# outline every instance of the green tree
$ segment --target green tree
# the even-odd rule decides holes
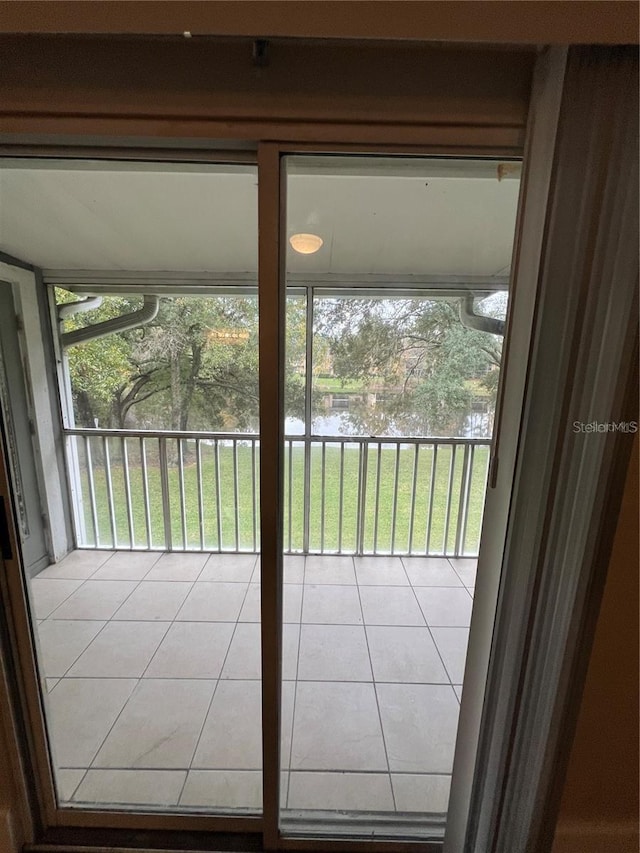
[[[258,309],[256,296],[187,296],[161,298],[157,316],[151,323],[134,329],[79,344],[67,350],[77,422],[82,425],[125,428],[134,426],[157,429],[221,431],[258,431]],[[304,300],[292,299],[289,303],[287,394],[287,411],[293,416],[301,416],[304,410]],[[141,301],[108,296],[99,308],[85,314],[77,314],[65,321],[65,330],[96,323],[135,310]],[[71,301],[76,297],[60,290],[57,302]]]
[[[129,340],[123,335],[111,335],[71,346],[64,349],[70,374],[75,418],[79,425],[91,427],[98,425],[111,427],[113,415],[113,399],[130,380],[131,364],[130,358],[131,348]],[[64,320],[64,331],[70,331],[95,323],[107,320],[137,308],[139,301],[115,297],[104,301],[100,307],[88,313],[78,313]],[[76,295],[56,287],[56,301],[58,305],[78,301]]]
[[[350,406],[348,418],[357,431],[372,434],[396,433],[411,434],[459,434],[463,429],[474,396],[484,396],[490,408],[495,404],[497,368],[500,364],[501,338],[464,328],[459,320],[458,305],[453,301],[417,299],[331,299],[320,302],[316,311],[318,334],[329,344],[334,374],[346,383],[355,380],[361,384],[362,390],[376,393],[376,404],[372,406],[364,393]]]

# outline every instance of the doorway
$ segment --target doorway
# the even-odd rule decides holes
[[[509,275],[519,191],[519,163],[490,160],[345,156],[285,156],[280,164],[286,179],[286,213],[281,237],[286,255],[284,281],[300,293],[297,314],[286,308],[286,365],[298,350],[298,374],[304,377],[304,399],[297,399],[290,383],[284,387],[283,541],[287,550],[303,547],[301,610],[296,657],[288,660],[287,634],[283,634],[281,740],[289,746],[288,774],[280,794],[282,830],[293,836],[361,833],[371,838],[440,838],[445,827],[475,583],[481,524],[509,290]],[[304,354],[295,337],[304,310],[307,319]]]
[[[500,324],[504,322],[519,183],[516,161],[406,157],[285,157],[289,212],[280,246],[288,262],[283,276],[285,360],[278,377],[285,390],[277,475],[283,483],[278,555],[283,574],[259,557],[265,530],[265,488],[277,496],[276,481],[265,477],[262,423],[258,423],[257,339],[266,310],[256,269],[256,169],[246,165],[110,164],[92,161],[13,164],[2,186],[10,201],[40,199],[38,214],[19,208],[5,247],[37,264],[49,295],[70,500],[64,507],[75,528],[68,552],[29,581],[29,605],[44,707],[43,767],[53,769],[57,818],[143,825],[149,812],[177,827],[201,817],[201,825],[256,827],[275,767],[262,738],[277,742],[280,824],[284,834],[362,834],[402,839],[442,838],[446,819],[500,361]],[[263,727],[265,662],[279,644],[280,729]],[[273,589],[284,603],[274,632],[264,623]],[[467,323],[493,320],[492,332],[468,328]],[[55,221],[56,240],[38,238]],[[279,418],[275,402],[266,418]]]
[[[18,330],[19,322],[11,283],[0,281],[0,403],[4,425],[7,459],[11,473],[15,511],[17,519],[25,571],[29,577],[36,575],[49,564],[49,551],[44,524],[44,511],[40,496],[40,480],[38,476],[36,458],[32,442],[35,434],[34,413],[22,356],[22,349]]]

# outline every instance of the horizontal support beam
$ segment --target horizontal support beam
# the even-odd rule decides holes
[[[4,4],[0,18],[0,32],[58,33],[149,34],[175,36],[188,29],[194,38],[210,35],[233,37],[266,37],[350,39],[398,39],[526,44],[563,43],[598,43],[637,42],[638,24],[637,3],[626,0],[610,0],[605,4],[573,0],[525,0],[514,4],[487,0],[435,0],[399,4],[395,2],[349,2],[333,0],[306,2],[222,2],[205,3],[168,0],[159,2],[124,2],[96,3],[91,0],[59,2],[17,2]]]
[[[178,136],[241,140],[272,139],[287,141],[421,144],[450,144],[447,128],[456,129],[451,145],[466,146],[464,128],[476,131],[471,137],[477,143],[522,150],[535,53],[531,48],[498,50],[408,42],[342,44],[334,42],[273,41],[270,45],[270,64],[257,72],[252,60],[253,39],[184,39],[181,33],[191,25],[185,23],[173,38],[153,39],[142,37],[0,35],[3,72],[0,82],[0,115],[3,134],[74,133],[66,119],[79,119],[84,135]],[[331,137],[319,138],[324,129]]]
[[[245,294],[257,292],[257,276],[252,272],[127,271],[72,270],[43,270],[43,278],[46,284],[62,287],[78,293],[104,294],[115,290],[132,294],[149,292],[171,294],[179,290],[179,294],[201,294],[214,289],[219,293],[221,289],[232,293]],[[412,296],[414,291],[427,290],[442,296],[456,297],[462,294],[484,295],[507,290],[509,286],[509,276],[406,275],[363,273],[320,273],[312,274],[290,273],[287,277],[287,285],[297,288],[317,287],[323,296],[339,296],[350,290],[363,294],[378,291],[375,295]]]

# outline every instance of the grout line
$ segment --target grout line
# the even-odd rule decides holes
[[[341,775],[364,775],[422,777],[451,777],[451,771],[410,771],[396,770],[389,772],[382,769],[350,769],[346,770],[342,767],[333,767],[329,768],[307,768],[290,771],[292,775],[299,774],[318,774],[333,773]],[[192,768],[185,766],[176,767],[138,766],[134,767],[126,766],[92,767],[65,767],[55,768],[61,770],[68,770],[100,772],[137,772],[188,773]],[[193,769],[193,772],[206,772],[261,773],[261,767],[248,768],[244,767],[200,767]]]
[[[196,582],[191,582],[190,587],[179,606],[174,617],[172,621],[183,621],[179,617],[187,602],[194,590]],[[248,584],[243,597],[243,604],[247,592]],[[210,621],[208,620],[194,620],[197,621]],[[236,620],[227,620],[237,622],[237,617]]]
[[[84,648],[77,656],[65,671],[64,675],[59,677],[60,679],[65,678],[69,672],[78,661],[84,654],[93,643],[102,633],[105,629],[108,624],[109,624],[110,620],[105,620],[102,626],[94,636]],[[92,621],[103,621],[103,620],[89,620]],[[63,621],[62,619],[57,621]]]
[[[247,597],[249,589],[249,583],[247,585],[244,596],[238,612],[238,619],[236,619],[234,628],[232,632],[228,647],[221,665],[219,675],[217,679],[206,711],[204,715],[201,727],[192,752],[187,771],[180,793],[177,799],[178,806],[182,798],[188,777],[192,767],[193,761],[197,752],[207,720],[209,716],[213,702],[222,678],[222,674],[236,633],[239,617]]]
[[[363,634],[364,632],[372,679],[372,684],[376,705],[381,734],[387,767],[387,774],[391,792],[394,812],[397,810],[394,790],[392,785],[390,765],[386,740],[376,683],[374,679],[374,673],[369,644],[368,636],[365,624],[364,611],[363,611],[357,572],[356,570],[356,584],[358,595],[358,599],[363,622]],[[355,560],[354,562],[354,571],[355,569]]]
[[[166,621],[168,620],[144,619],[139,619],[135,617],[130,617],[123,619],[122,618],[118,619],[118,615],[129,599],[140,587],[144,581],[142,579],[131,593],[132,594],[125,599],[112,616],[110,620],[119,621]],[[170,621],[175,621],[185,602],[189,596],[196,582],[181,582],[189,585],[189,588],[186,593],[179,606],[175,616]]]
[[[116,607],[115,611],[110,617],[105,617],[106,621],[110,621],[140,585],[141,581],[125,580],[127,581],[117,580],[97,580],[96,583],[134,583],[134,586],[126,597]],[[55,622],[55,612],[74,595],[79,592],[82,588],[91,579],[86,579],[78,588],[59,605],[54,610],[47,618]],[[95,617],[85,620],[75,620],[73,616],[61,621],[103,621]]]
[[[148,571],[146,573],[142,579],[143,581],[153,569],[159,562],[162,557],[165,555],[161,552],[159,552],[157,557],[150,566]],[[154,553],[152,552],[146,552],[149,553]]]
[[[453,682],[450,674],[431,629],[432,628],[423,611],[418,598],[412,585],[411,588],[415,599],[422,614],[430,637],[433,643],[446,675],[449,681],[449,683],[457,700],[457,695],[453,689]],[[448,626],[432,626],[435,627],[450,627]]]
[[[84,770],[84,775],[74,790],[74,794],[90,769],[106,771],[114,769],[132,771],[144,770],[149,771],[175,771],[184,772],[185,776],[180,794],[177,801],[178,806],[182,797],[194,757],[200,744],[205,724],[210,712],[214,697],[217,691],[228,656],[239,624],[259,624],[259,620],[255,622],[240,622],[240,616],[249,592],[251,581],[212,581],[208,583],[245,583],[246,587],[242,603],[236,620],[181,620],[177,618],[186,600],[193,590],[197,581],[181,581],[181,583],[190,583],[189,591],[173,620],[134,619],[124,620],[117,618],[117,614],[129,598],[146,578],[148,574],[137,582],[127,597],[118,607],[113,615],[108,620],[96,619],[68,619],[56,620],[53,616],[56,610],[86,583],[93,575],[83,579],[72,579],[81,581],[80,585],[62,602],[55,608],[47,619],[54,621],[75,621],[104,622],[101,629],[78,656],[66,671],[65,675],[57,678],[71,680],[75,678],[89,679],[83,676],[68,676],[67,674],[77,661],[111,622],[121,623],[126,622],[145,622],[156,623],[160,621],[169,623],[141,677],[140,678],[123,676],[101,677],[93,680],[108,680],[112,678],[116,680],[124,680],[137,681],[135,685],[106,735],[91,760],[89,767],[77,769]],[[104,768],[92,767],[91,765],[134,695],[142,683],[143,678],[172,625],[177,624],[231,624],[235,626],[230,638],[226,653],[220,669],[220,675],[215,681],[215,685],[200,731],[189,765],[185,768],[162,768],[154,767],[146,768],[142,767]],[[299,621],[293,622],[283,622],[283,624],[294,624],[298,626],[298,643],[295,679],[283,679],[283,682],[294,682],[294,694],[288,768],[284,771],[287,775],[287,794],[286,801],[287,805],[279,808],[288,808],[292,773],[315,773],[368,774],[383,775],[389,778],[394,805],[397,810],[392,778],[393,775],[415,776],[447,776],[451,774],[444,772],[421,773],[397,771],[391,772],[377,693],[375,689],[376,684],[435,684],[442,687],[448,684],[453,688],[454,684],[430,629],[434,627],[456,627],[468,630],[468,626],[430,626],[425,618],[425,623],[443,666],[449,682],[409,682],[405,680],[393,682],[381,681],[376,682],[373,672],[373,668],[367,632],[367,627],[379,627],[371,625],[365,625],[360,592],[360,586],[390,589],[394,587],[405,589],[407,585],[395,584],[391,585],[383,584],[360,584],[355,573],[355,565],[354,568],[355,584],[312,584],[316,586],[334,586],[342,588],[356,587],[363,621],[359,623],[328,623],[324,622],[312,623],[303,623],[311,625],[321,625],[325,627],[337,627],[343,625],[351,627],[364,627],[372,676],[372,680],[360,681],[355,681],[351,679],[347,681],[340,681],[336,683],[373,683],[387,766],[386,771],[380,770],[346,770],[339,768],[334,770],[325,768],[292,770],[291,763],[293,748],[293,732],[294,732],[298,682],[326,684],[336,679],[323,680],[319,679],[299,679],[299,672],[301,655],[302,629],[302,616],[304,604],[305,586],[311,586],[306,579],[306,567],[303,565],[303,579],[301,584],[285,584],[285,586],[301,586],[301,608]],[[261,772],[261,768],[251,769],[245,768],[226,768],[214,767],[212,768],[198,768],[198,770],[225,772]],[[148,678],[144,681],[159,680],[177,680],[212,681],[215,679],[172,679],[166,678],[152,679]],[[223,680],[236,681],[261,681],[261,679],[232,678]],[[104,563],[95,570],[94,574],[114,556],[115,551]],[[424,626],[401,626],[393,625],[383,627],[426,627]],[[415,599],[417,600],[413,584],[409,581]],[[354,562],[352,555],[339,555],[343,557],[348,556]],[[407,575],[406,568],[401,558],[403,569]],[[203,572],[208,562],[207,559],[200,574]],[[158,559],[153,565],[155,566],[162,555],[161,551]],[[255,576],[255,563],[251,578]],[[419,601],[417,601],[421,613],[423,612]],[[471,595],[464,582],[463,587]],[[443,586],[439,588],[461,588]],[[116,580],[104,582],[121,582]],[[384,560],[384,557],[378,558]],[[199,583],[207,583],[203,581]]]
[[[53,769],[56,782],[56,788],[55,793],[58,804],[67,803],[72,801],[75,794],[86,778],[89,768],[58,768],[54,766]],[[81,778],[73,789],[69,797],[64,799],[58,795],[57,786],[57,777],[58,771],[64,769],[76,769],[84,771]]]
[[[122,707],[115,717],[112,724],[105,735],[102,739],[98,748],[94,751],[91,759],[88,764],[88,769],[91,769],[93,763],[106,741],[129,702],[137,690],[141,680],[139,679],[125,679],[128,680],[132,680],[136,682],[132,690],[131,690],[123,703]]]
[[[293,700],[291,730],[290,736],[289,755],[287,765],[287,794],[284,806],[280,805],[280,810],[288,809],[288,805],[291,786],[292,759],[295,724],[295,716],[297,701],[298,678],[299,672],[302,641],[302,632],[306,571],[306,555],[303,559],[303,577],[301,599],[299,628],[298,633],[298,645],[296,661],[296,667],[293,692]],[[282,730],[279,737],[282,738]]]
[[[97,579],[92,576],[85,578],[67,578],[63,577],[49,578],[41,578],[37,576],[31,580],[55,581],[59,580],[78,581],[82,584],[90,580],[108,583],[134,582],[138,584],[142,582],[153,583],[225,584],[232,585],[249,583],[253,585],[259,585],[260,580],[246,579],[237,579],[231,578],[223,579],[201,580],[199,575],[197,579],[157,578],[151,578],[147,576],[139,580],[128,578]],[[473,587],[469,585],[465,585],[461,580],[459,584],[443,583],[413,583],[409,580],[407,584],[399,583],[376,583],[364,581],[342,582],[336,581],[324,582],[320,580],[304,581],[307,586],[350,588],[357,586],[369,588],[382,588],[386,589],[414,587],[428,589],[440,588],[447,589],[465,589],[469,592]],[[285,581],[284,586],[302,586],[304,582],[298,581]]]
[[[116,716],[112,724],[98,747],[93,754],[93,757],[89,763],[89,768],[91,768],[97,756],[122,715],[125,709],[136,692],[143,682],[142,678],[136,678],[136,683],[132,690],[129,694],[122,707]],[[131,592],[130,595],[140,586],[141,581],[140,580]],[[116,621],[141,621],[139,620],[115,620]],[[115,614],[107,621],[110,621],[114,620]],[[124,604],[130,596],[129,596],[121,603]],[[147,620],[151,622],[156,620]],[[133,679],[126,679],[129,680],[135,680]]]
[[[140,680],[144,679],[147,672],[152,662],[155,658],[159,650],[172,627],[175,623],[175,620],[172,620],[167,623],[167,627],[151,656],[144,669],[140,676]]]
[[[63,680],[67,681],[109,681],[132,680],[142,680],[146,683],[156,681],[185,681],[208,682],[219,680],[223,682],[251,682],[260,683],[262,678],[230,677],[222,677],[188,676],[184,677],[174,676],[79,676],[70,675],[58,678],[58,683]],[[452,682],[447,675],[447,681],[395,681],[387,679],[357,679],[351,678],[347,679],[327,678],[301,678],[295,679],[291,678],[283,679],[283,683],[324,684],[328,683],[339,684],[369,684],[373,683],[391,685],[424,686],[461,686],[460,682]]]
[[[100,622],[105,621],[110,622],[129,623],[136,622],[148,624],[157,624],[163,622],[177,622],[181,624],[237,624],[260,624],[260,620],[245,620],[239,619],[233,620],[195,619],[163,618],[165,619],[119,618],[115,616],[108,619],[73,618],[63,619],[53,619],[41,620],[41,624],[45,622],[56,622],[60,623],[71,622]],[[324,627],[362,627],[365,622],[318,622],[294,620],[288,620],[282,623],[294,625],[299,624]],[[370,621],[365,623],[370,627],[402,627],[425,628],[425,623],[416,623],[406,624],[394,622],[383,623]],[[438,625],[432,624],[432,628],[459,628],[469,630],[469,626],[445,624]]]
[[[117,554],[129,553],[131,552],[115,551],[92,575],[90,579],[116,581],[135,581],[142,582],[163,555],[160,551],[156,558],[143,575],[139,578],[114,577],[110,578],[95,578],[95,574],[101,571],[114,559]]]
[[[85,584],[88,579],[64,579],[60,578],[50,579],[51,580],[79,580],[80,582],[78,586],[65,598],[49,612],[46,616],[39,620],[35,613],[35,596],[32,597],[31,582],[37,578],[37,575],[36,578],[31,578],[27,580],[27,584],[29,592],[28,604],[29,608],[29,612],[32,622],[45,621],[52,617],[55,612],[60,607]]]
[[[452,561],[452,559],[465,559],[474,560],[476,564],[476,570],[477,568],[477,558],[446,558],[449,564],[462,584],[464,588],[468,590],[468,586],[465,582],[461,575],[460,575]],[[475,585],[475,578],[474,580],[474,587]]]
[[[343,775],[350,774],[357,775],[406,776],[410,777],[417,776],[445,776],[450,777],[452,772],[440,771],[412,771],[394,770],[389,772],[379,769],[359,769],[347,770],[337,767],[335,768],[306,768],[292,771],[293,774],[312,774],[335,773]]]

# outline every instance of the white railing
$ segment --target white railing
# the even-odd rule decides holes
[[[286,436],[285,441],[285,471],[284,540],[287,553],[449,555],[477,555],[486,485],[490,443],[488,439]],[[254,552],[259,550],[259,436],[251,434],[81,429],[67,429],[66,434],[68,463],[73,499],[77,547],[182,551]]]

